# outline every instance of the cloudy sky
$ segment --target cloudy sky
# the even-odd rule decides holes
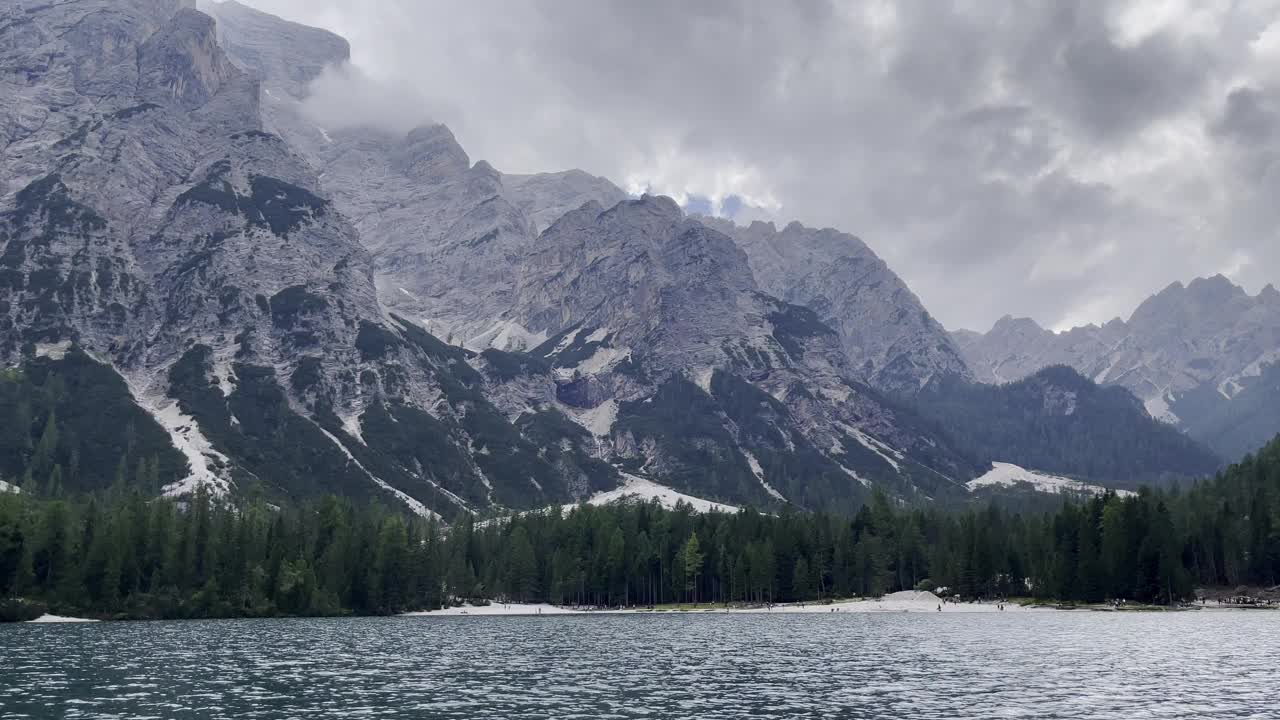
[[[1025,315],[1056,328],[1126,316],[1139,301],[1173,281],[1222,272],[1253,292],[1280,279],[1280,0],[1079,2],[999,1],[842,2],[763,0],[545,0],[248,0],[259,9],[336,31],[351,40],[354,65],[393,92],[361,99],[362,114],[401,127],[432,118],[449,124],[471,156],[513,173],[580,167],[635,191],[648,188],[725,214],[834,227],[859,235],[897,270],[946,326],[985,329],[1003,314]]]

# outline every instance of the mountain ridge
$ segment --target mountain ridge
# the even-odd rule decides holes
[[[81,488],[108,483],[106,474],[82,472],[75,437],[55,430],[77,426],[56,384],[109,369],[125,379],[104,402],[144,409],[188,465],[182,470],[171,453],[123,447],[119,477],[139,477],[166,494],[264,495],[278,504],[329,492],[385,502],[449,520],[464,514],[558,505],[617,490],[632,476],[725,504],[853,510],[877,487],[904,501],[962,501],[993,458],[964,450],[909,403],[897,400],[945,377],[967,378],[951,341],[897,276],[854,236],[802,227],[738,229],[688,215],[668,197],[625,198],[613,184],[580,171],[509,176],[469,156],[445,125],[430,124],[399,134],[359,125],[320,127],[306,105],[312,85],[350,56],[345,42],[233,3],[206,5],[214,19],[185,2],[134,0],[9,9],[0,19],[2,62],[27,69],[0,102],[11,144],[0,155],[10,185],[0,201],[0,348],[15,373],[12,397],[41,398],[35,413],[12,406],[17,454],[45,444],[41,467]],[[788,232],[823,271],[789,298],[776,295],[803,263],[762,261]],[[45,396],[28,381],[54,377]],[[34,108],[46,112],[39,123],[21,119]]]
[[[1151,416],[1186,430],[1227,457],[1240,457],[1280,431],[1280,419],[1264,410],[1276,396],[1275,379],[1280,376],[1280,293],[1271,285],[1252,296],[1223,275],[1173,283],[1140,304],[1126,321],[1118,318],[1103,325],[1089,325],[1054,333],[1027,319],[1002,318],[985,334],[962,331],[952,334],[979,379],[985,382],[1011,382],[1049,364],[1068,364],[1101,384],[1125,386],[1141,399]],[[1237,439],[1241,428],[1248,428],[1247,438]]]

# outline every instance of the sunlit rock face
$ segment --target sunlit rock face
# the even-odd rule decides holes
[[[884,391],[911,395],[937,376],[972,377],[954,342],[908,287],[866,244],[856,237],[830,229],[814,229],[792,222],[779,231],[773,223],[757,222],[741,227],[725,221],[706,221],[732,236],[748,255],[750,265],[763,290],[789,302],[808,307],[838,333],[841,345],[854,369],[867,382]]]

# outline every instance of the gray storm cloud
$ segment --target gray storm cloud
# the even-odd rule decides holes
[[[319,126],[328,130],[356,127],[376,127],[398,134],[404,134],[416,127],[433,122],[436,113],[432,109],[432,103],[412,87],[396,86],[370,77],[359,68],[348,64],[328,66],[308,87],[309,93],[303,103],[303,112]]]
[[[833,226],[860,235],[896,269],[946,325],[984,329],[1004,313],[1031,316],[1052,327],[1126,315],[1141,299],[1171,282],[1224,271],[1251,290],[1280,280],[1280,129],[1274,70],[1280,66],[1280,3],[1275,0],[1076,2],[854,2],[735,0],[631,2],[616,0],[501,2],[494,0],[251,0],[260,9],[336,31],[351,40],[355,70],[328,73],[316,84],[309,107],[321,123],[383,123],[398,131],[430,117],[449,124],[471,155],[514,173],[580,167],[630,188],[712,199],[741,198],[749,215]]]

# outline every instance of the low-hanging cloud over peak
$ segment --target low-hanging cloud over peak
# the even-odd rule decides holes
[[[428,118],[449,124],[470,154],[512,173],[579,167],[627,186],[665,193],[714,211],[732,206],[741,219],[766,218],[839,228],[859,235],[891,264],[947,326],[985,328],[1004,314],[1028,315],[1051,328],[1123,315],[1170,281],[1225,271],[1254,292],[1280,276],[1280,140],[1274,69],[1280,66],[1280,0],[993,3],[913,1],[826,2],[573,0],[511,3],[494,0],[249,0],[261,9],[332,30],[351,40],[354,69],[328,71],[316,85],[309,107],[327,122],[379,122],[403,130]]]

